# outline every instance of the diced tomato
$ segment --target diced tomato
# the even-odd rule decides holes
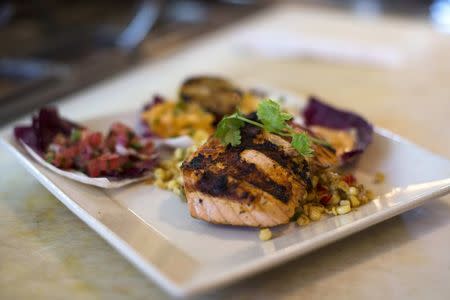
[[[98,158],[97,159],[99,168],[101,172],[104,172],[108,170],[108,163],[107,159],[106,159],[102,156]]]
[[[78,156],[80,161],[87,161],[93,158],[93,151],[92,147],[88,144],[84,142],[80,142],[82,143],[79,143],[79,151]]]
[[[95,148],[98,148],[102,144],[103,136],[100,132],[96,132],[92,133],[87,137],[89,145],[90,145]]]
[[[79,151],[79,147],[77,145],[73,145],[66,148],[63,148],[61,152],[64,157],[67,158],[73,159],[78,153]]]
[[[58,167],[61,167],[62,161],[62,156],[58,154],[55,153],[53,158],[51,162],[54,165]]]
[[[325,186],[320,183],[318,183],[316,188],[318,193],[320,194],[321,193],[327,193],[328,191],[328,187]]]
[[[139,151],[142,153],[146,155],[150,155],[154,153],[154,147],[153,143],[148,143],[143,146],[143,148]]]
[[[89,176],[93,177],[97,177],[103,174],[109,174],[115,171],[119,171],[126,162],[128,161],[128,157],[125,156],[121,156],[117,154],[106,153],[95,159],[90,160],[87,165],[87,169]]]
[[[101,172],[98,161],[97,159],[93,159],[89,161],[88,162],[86,166],[87,172],[90,177],[96,177],[100,176]]]
[[[332,197],[333,196],[329,193],[325,194],[320,197],[320,201],[323,205],[327,205],[331,199]]]
[[[52,162],[52,164],[60,168],[64,169],[68,169],[72,167],[73,163],[73,158],[67,157],[66,157],[61,153],[56,153],[54,158]]]
[[[111,156],[108,161],[109,163],[109,170],[112,171],[119,170],[128,160],[129,159],[125,156],[120,156],[115,154],[112,158]]]
[[[109,176],[117,176],[130,165],[135,166],[140,163],[143,165],[141,169],[147,169],[152,167],[146,165],[147,161],[146,156],[150,157],[154,151],[153,143],[144,143],[132,130],[122,123],[116,123],[111,126],[110,131],[106,138],[99,132],[91,132],[87,130],[83,130],[76,139],[62,134],[55,136],[53,143],[55,147],[51,148],[45,156],[47,160],[58,168],[67,169],[75,169],[83,171],[90,177]],[[131,162],[129,156],[116,153],[116,145],[119,144],[126,148],[132,148],[142,156],[135,157]]]
[[[342,180],[346,182],[349,186],[354,185],[356,183],[356,179],[352,174],[348,174],[344,176],[343,176]]]

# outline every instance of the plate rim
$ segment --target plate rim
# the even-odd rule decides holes
[[[0,131],[0,144],[20,162],[25,168],[30,173],[51,193],[74,214],[124,257],[146,277],[152,280],[170,294],[178,298],[186,298],[205,293],[214,288],[222,287],[243,278],[282,264],[311,252],[317,249],[391,218],[423,204],[428,200],[440,197],[450,193],[450,182],[440,189],[425,195],[418,195],[407,201],[398,204],[386,210],[376,212],[364,218],[355,220],[342,226],[333,232],[327,232],[310,239],[307,246],[296,243],[268,256],[259,258],[245,264],[238,265],[226,273],[221,273],[206,280],[201,280],[182,284],[178,284],[166,277],[159,269],[150,262],[146,260],[132,247],[101,222],[80,206],[65,193],[50,179],[34,165],[33,159],[19,150],[20,145],[16,144],[10,128]],[[393,141],[404,144],[409,147],[415,147],[434,157],[450,162],[448,159],[432,152],[425,148],[385,128],[375,127],[376,134]],[[100,118],[107,118],[113,115],[118,116],[131,113],[127,111],[122,113],[106,114],[84,120],[85,122],[94,121]]]

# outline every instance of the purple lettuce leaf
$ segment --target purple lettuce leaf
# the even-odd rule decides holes
[[[16,139],[23,142],[37,153],[42,155],[47,149],[52,142],[55,136],[59,133],[67,136],[71,134],[72,129],[81,129],[83,127],[73,122],[60,117],[56,108],[52,107],[45,107],[32,117],[32,124],[29,126],[18,126],[14,128],[14,135]]]
[[[137,125],[136,126],[136,132],[141,136],[147,138],[151,138],[156,136],[157,135],[153,132],[152,132],[147,123],[141,118],[140,118]],[[150,101],[143,106],[142,111],[143,112],[149,110],[154,106],[158,104],[166,102],[165,101],[165,100],[162,96],[158,95],[154,95]]]
[[[352,129],[356,130],[357,136],[356,144],[352,150],[342,154],[341,159],[344,162],[349,162],[359,156],[368,146],[372,142],[373,132],[373,127],[367,120],[355,113],[335,108],[319,100],[315,97],[311,96],[306,107],[302,113],[306,126],[310,126],[315,125],[335,129],[347,130]]]
[[[162,96],[158,95],[154,95],[150,101],[144,105],[142,111],[146,111],[150,109],[154,106],[158,104],[166,102],[165,101],[165,100]]]

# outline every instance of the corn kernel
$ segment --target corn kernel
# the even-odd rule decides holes
[[[342,206],[338,206],[336,209],[337,214],[341,215],[349,213],[351,210],[351,209],[350,205],[344,205]]]
[[[304,200],[306,200],[308,196],[309,195],[307,191],[305,191],[302,198]]]
[[[333,193],[331,200],[331,204],[333,205],[337,205],[340,201],[340,197],[337,193]]]
[[[314,207],[322,213],[325,211],[325,207],[321,204],[316,204]]]
[[[306,199],[308,202],[311,202],[315,200],[316,198],[316,196],[314,192],[310,193],[309,193]]]
[[[184,149],[180,148],[177,148],[174,152],[174,158],[177,160],[182,160],[184,156]]]
[[[172,189],[172,190],[174,193],[182,198],[184,197],[184,195],[181,189],[177,187],[177,188]]]
[[[335,215],[335,207],[334,207],[329,208],[325,209],[325,213],[329,215]],[[333,208],[334,208],[334,212],[333,213]]]
[[[349,200],[341,200],[339,203],[340,206],[348,206],[346,205],[350,206],[350,204],[351,204]]]
[[[368,197],[364,194],[359,197],[359,198],[361,202],[361,203],[366,204],[368,201]]]
[[[302,208],[303,208],[303,210],[304,214],[308,216],[309,214],[310,209],[311,205],[309,204],[304,204]]]
[[[344,181],[340,180],[342,181],[339,181],[338,186],[338,188],[342,190],[347,193],[348,193],[349,189],[348,184]]]
[[[360,203],[359,199],[355,196],[351,195],[353,196],[350,196],[351,207],[356,207],[360,206],[361,203]]]
[[[357,195],[359,191],[358,190],[356,187],[350,187],[349,190],[349,194],[352,195]]]
[[[154,175],[156,179],[162,179],[160,180],[164,179],[165,175],[165,171],[161,168],[156,168],[154,171]]]
[[[209,135],[206,131],[202,130],[198,130],[194,132],[193,139],[196,145],[200,145],[202,144],[208,139]]]
[[[176,180],[172,180],[168,182],[167,183],[167,187],[169,190],[173,190],[177,188],[178,188],[178,182]]]
[[[371,190],[367,190],[366,193],[366,195],[369,201],[374,199],[374,194]]]
[[[314,188],[317,186],[319,179],[317,176],[313,176],[312,180],[312,184]]]
[[[337,207],[332,207],[332,211],[333,215],[337,216],[336,215],[338,214],[336,208]]]
[[[310,221],[308,217],[304,214],[303,214],[296,220],[298,221],[296,221],[299,226],[304,226],[310,223]]]
[[[259,239],[263,241],[267,241],[271,239],[272,237],[272,233],[270,229],[268,228],[263,228],[265,229],[261,229],[259,233]]]
[[[309,214],[309,218],[313,221],[317,221],[320,220],[322,213],[319,207],[311,207],[310,210]]]
[[[182,186],[184,183],[183,177],[181,176],[179,176],[175,179],[179,185]]]

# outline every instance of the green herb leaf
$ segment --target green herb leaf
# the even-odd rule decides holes
[[[269,99],[267,99],[260,102],[258,106],[257,113],[258,119],[263,123],[264,127],[267,131],[275,133],[280,132],[284,130],[288,127],[286,121],[292,119],[292,115],[281,111],[280,103]]]
[[[81,130],[77,129],[72,129],[70,137],[70,141],[73,143],[78,142],[81,138]]]
[[[267,99],[260,102],[257,111],[257,115],[260,122],[251,120],[247,118],[238,112],[224,118],[218,123],[215,135],[225,145],[231,144],[233,146],[238,146],[241,142],[241,136],[240,129],[247,123],[262,128],[267,131],[283,136],[292,137],[292,145],[301,156],[308,157],[312,156],[314,151],[311,147],[313,140],[305,133],[296,133],[292,127],[285,122],[293,118],[289,113],[282,112],[279,103],[269,99]]]
[[[45,156],[45,160],[49,163],[53,163],[53,162],[55,158],[55,153],[53,152],[48,152]]]
[[[302,132],[303,133],[293,133],[292,135],[292,139],[291,144],[301,155],[305,157],[309,157],[312,156],[314,151],[311,147],[311,141],[309,137],[306,133]]]
[[[132,141],[130,144],[130,147],[136,150],[140,150],[144,147],[143,146],[140,142],[136,141]]]
[[[239,145],[241,143],[241,139],[240,128],[244,126],[244,122],[239,118],[241,114],[237,113],[225,117],[218,123],[216,133],[215,131],[215,136],[220,139],[223,144],[226,145],[230,144],[233,146]]]

